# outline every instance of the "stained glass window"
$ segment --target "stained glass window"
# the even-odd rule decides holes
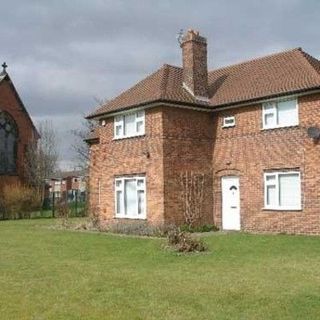
[[[0,111],[0,174],[5,174],[16,173],[17,143],[18,134],[16,124],[13,118],[6,112]]]

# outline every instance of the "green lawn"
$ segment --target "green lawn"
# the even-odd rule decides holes
[[[49,227],[55,220],[46,219],[25,221],[0,221],[0,319],[46,319],[131,319],[229,319],[320,319],[320,237],[231,234],[216,234],[204,237],[211,250],[208,254],[181,256],[162,248],[164,239],[150,239],[70,231],[60,231]]]

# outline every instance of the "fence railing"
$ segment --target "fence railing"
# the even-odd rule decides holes
[[[86,208],[87,194],[86,192],[82,192],[78,190],[71,190],[68,192],[52,192],[44,199],[42,211],[47,213],[47,216],[51,212],[51,217],[57,217],[59,214],[59,207],[63,205],[64,206],[69,206],[70,216],[80,217],[86,215]]]
[[[25,218],[52,218],[59,217],[60,208],[67,209],[69,217],[81,217],[87,215],[87,199],[88,193],[83,191],[75,190],[71,190],[67,192],[51,192],[46,194],[44,200],[42,201],[42,205],[38,205],[31,210],[22,206],[17,207],[17,210],[11,208],[11,211],[6,210],[6,208],[2,206],[0,200],[0,220],[16,219]]]

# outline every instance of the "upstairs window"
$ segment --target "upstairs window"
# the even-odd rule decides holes
[[[117,139],[125,138],[144,135],[145,133],[145,110],[135,112],[117,116],[114,119],[114,138]]]
[[[17,145],[18,133],[16,124],[14,120],[8,113],[0,111],[0,174],[12,174],[16,172]]]
[[[265,209],[282,210],[301,210],[301,185],[300,172],[296,171],[292,172],[275,172],[265,173],[264,177],[265,193]]]
[[[297,99],[292,99],[288,100],[282,100],[278,101],[270,102],[263,104],[263,129],[269,129],[282,127],[293,126],[298,125],[299,121],[298,120],[298,104]]]
[[[223,120],[223,128],[232,127],[236,126],[235,125],[235,118],[234,116],[230,116],[228,117],[224,117]]]
[[[119,218],[142,219],[146,219],[146,205],[145,194],[146,190],[145,181],[145,177],[123,177],[115,179],[115,204],[116,212],[115,216]]]

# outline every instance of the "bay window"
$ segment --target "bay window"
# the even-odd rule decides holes
[[[301,186],[300,171],[291,171],[289,172],[270,172],[264,174],[264,200],[266,209],[283,210],[301,210]]]
[[[121,218],[142,219],[146,219],[146,199],[145,195],[146,191],[145,181],[145,177],[140,176],[138,177],[135,176],[131,177],[120,177],[115,179],[115,216]]]
[[[298,125],[299,121],[298,120],[298,106],[297,99],[291,99],[289,100],[282,100],[265,103],[263,105],[263,128],[268,129]]]
[[[137,136],[144,135],[145,133],[145,114],[144,109],[140,111],[134,112],[122,115],[116,116],[114,119],[114,138],[117,139]]]

